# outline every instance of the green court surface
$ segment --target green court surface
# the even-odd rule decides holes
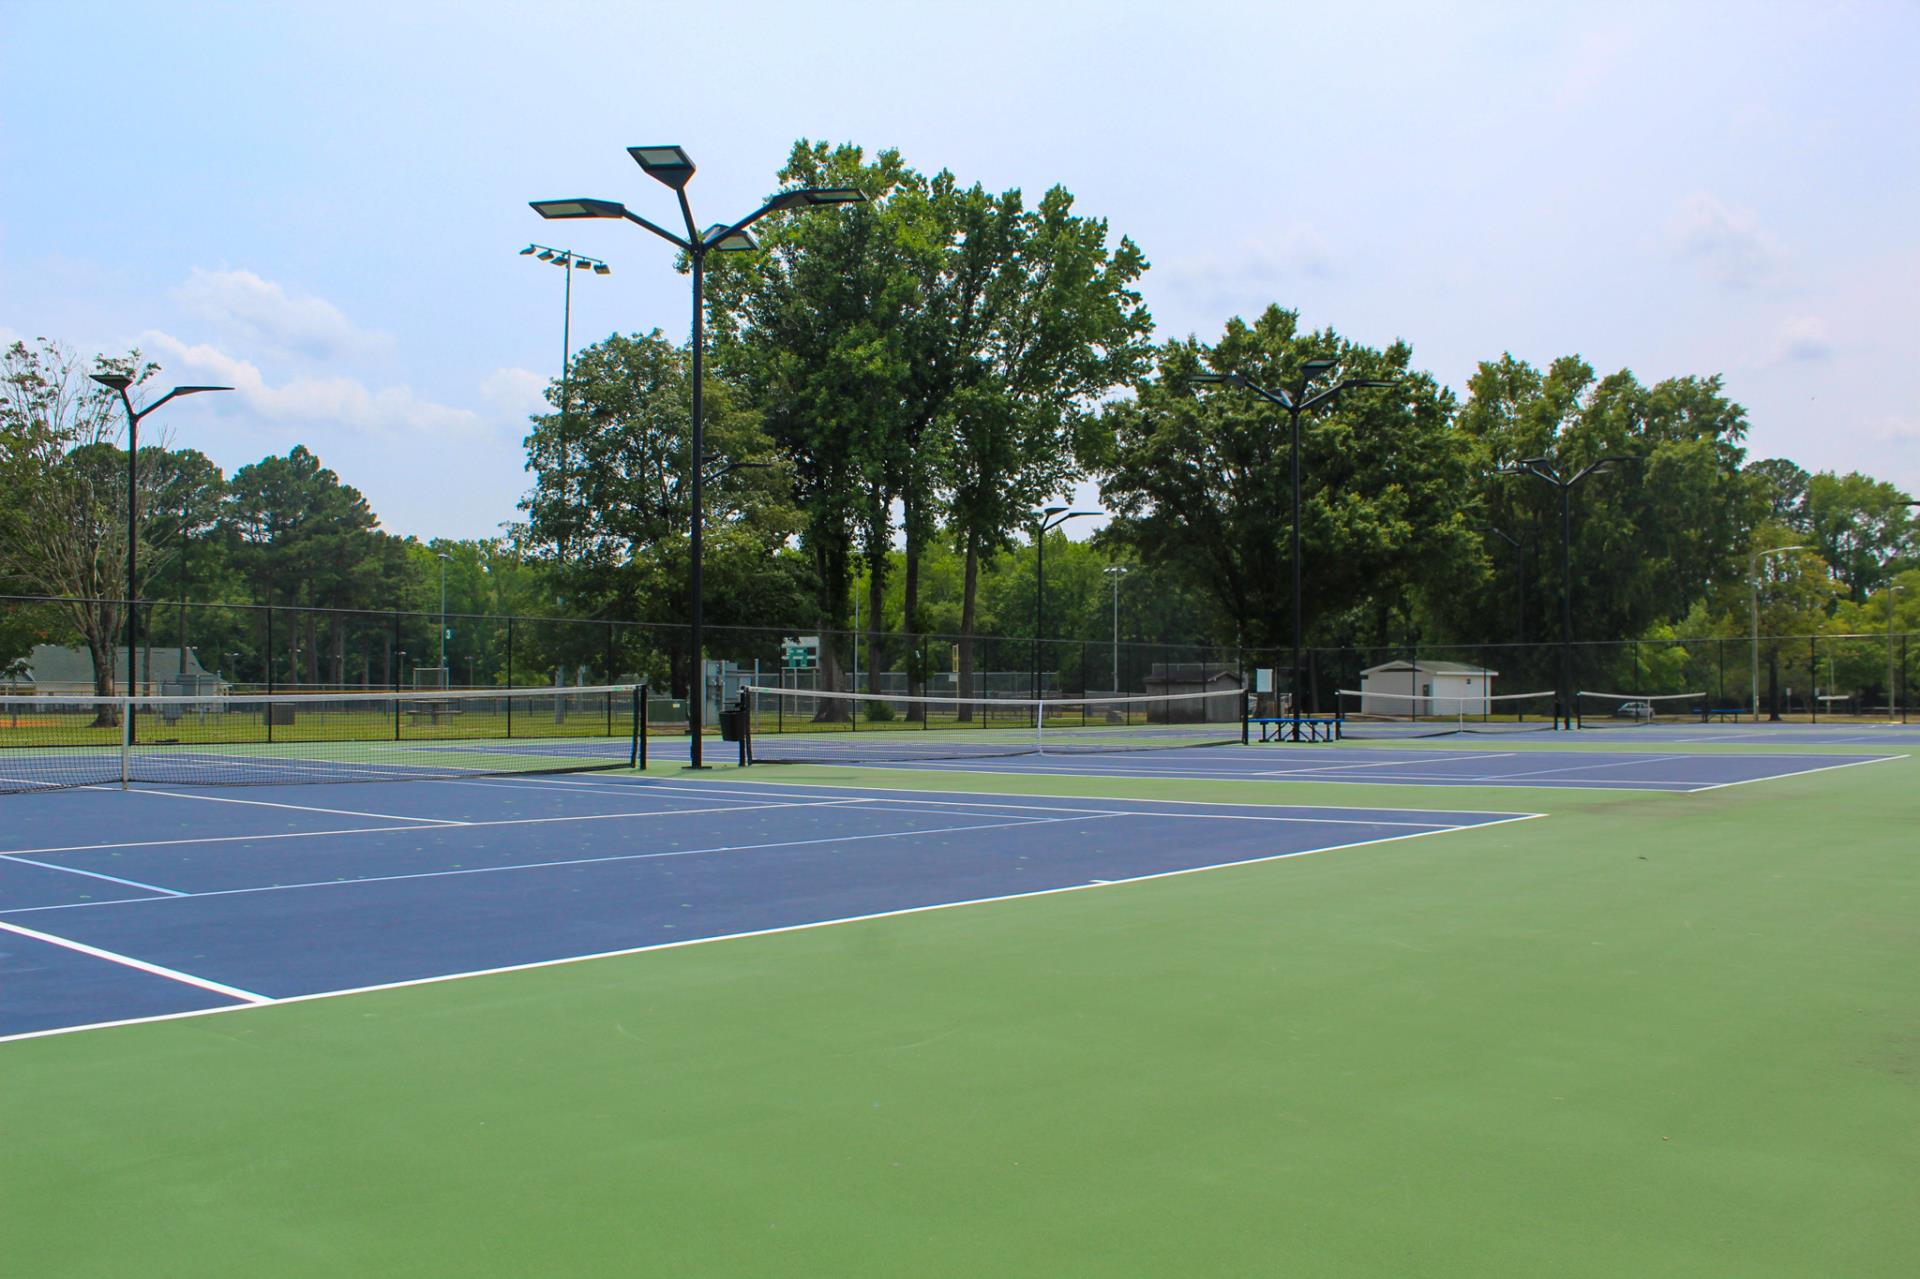
[[[1920,802],[1920,764],[1908,759],[1692,795],[891,774],[790,768],[778,780],[1081,795],[1541,811],[1539,820],[1084,891],[897,917],[371,994],[0,1045],[0,1254],[16,1275],[1527,1275],[1910,1275],[1920,1251]]]

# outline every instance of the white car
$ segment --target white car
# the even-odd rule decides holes
[[[1626,719],[1649,720],[1653,717],[1653,709],[1649,701],[1629,701],[1620,704],[1613,714],[1614,718]]]

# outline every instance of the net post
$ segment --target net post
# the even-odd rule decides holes
[[[133,705],[131,697],[122,697],[121,702],[120,784],[123,791],[130,785]],[[131,670],[132,658],[130,652],[129,659],[129,669]]]
[[[1036,700],[1033,707],[1034,712],[1033,717],[1035,732],[1035,753],[1044,753],[1044,736],[1045,704],[1044,700]]]
[[[1241,657],[1241,669],[1242,685],[1240,691],[1240,745],[1245,746],[1250,745],[1250,718],[1249,705],[1250,697],[1244,681],[1244,655]]]
[[[743,686],[738,695],[737,719],[738,729],[738,764],[743,768],[751,763],[750,748],[751,726],[751,693]]]

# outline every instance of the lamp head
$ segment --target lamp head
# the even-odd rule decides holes
[[[537,252],[537,246],[531,244],[519,252],[522,255],[531,255]]]
[[[1303,362],[1301,366],[1303,377],[1307,380],[1311,380],[1324,374],[1337,366],[1338,361],[1330,358],[1313,358]]]
[[[745,252],[757,249],[757,242],[750,233],[744,230],[736,230],[726,234],[728,227],[724,224],[716,224],[707,228],[701,235],[702,244],[709,250],[721,252]]]
[[[564,220],[588,218],[605,218],[622,219],[628,216],[624,206],[617,202],[584,198],[531,201],[530,206],[542,217],[551,220]]]
[[[822,207],[867,202],[867,196],[857,188],[847,187],[828,187],[824,188],[805,188],[781,192],[767,201],[767,207],[771,212],[797,208]]]
[[[1203,372],[1188,375],[1187,380],[1191,383],[1201,385],[1225,385],[1244,388],[1247,384],[1246,378],[1238,372],[1220,373]]]
[[[684,188],[695,172],[695,165],[684,149],[676,145],[659,146],[632,146],[627,148],[630,155],[648,175],[677,191]]]
[[[124,392],[132,383],[132,379],[128,375],[116,373],[98,373],[90,375],[92,381],[117,391]]]

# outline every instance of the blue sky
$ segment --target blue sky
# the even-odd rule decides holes
[[[622,224],[540,224],[527,199],[596,194],[668,217],[671,198],[630,164],[626,144],[680,142],[701,165],[689,193],[703,222],[755,208],[796,136],[898,148],[915,167],[1036,195],[1055,182],[1142,246],[1153,265],[1144,288],[1162,335],[1215,336],[1226,319],[1277,301],[1372,345],[1406,337],[1419,363],[1459,389],[1477,361],[1509,351],[1540,364],[1567,352],[1647,378],[1719,372],[1751,416],[1753,456],[1787,455],[1813,469],[1860,469],[1920,491],[1920,398],[1911,382],[1920,292],[1920,93],[1912,70],[1920,8],[1908,3],[1479,5],[1129,3],[807,4],[112,4],[0,0],[0,338],[54,336],[84,352],[142,347],[173,381],[232,381],[240,394],[184,401],[163,411],[174,437],[231,468],[302,442],[367,494],[388,529],[413,535],[485,536],[516,516],[526,416],[560,363],[561,273],[517,254],[530,239],[607,258],[612,276],[575,275],[575,346],[615,330],[686,329],[687,287],[658,241]]]

